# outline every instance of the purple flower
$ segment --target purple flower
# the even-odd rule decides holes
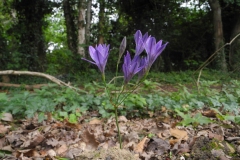
[[[139,56],[135,56],[131,61],[131,58],[129,53],[127,50],[127,54],[124,57],[124,63],[122,67],[124,75],[124,81],[126,85],[130,80],[131,80],[133,76],[139,72],[144,66],[140,66],[140,62],[141,60]]]
[[[140,30],[138,30],[134,35],[135,42],[136,44],[135,55],[137,55],[137,56],[141,54],[143,52],[144,48],[144,46],[149,37],[148,38],[148,33],[145,33],[143,37],[142,34]]]
[[[162,44],[162,40],[161,40],[157,43],[156,44],[156,39],[153,37],[149,37],[146,42],[145,45],[145,49],[147,53],[147,70],[149,70],[154,62],[157,58],[162,52],[165,48],[168,43],[168,42],[164,44]]]
[[[84,58],[82,58],[82,59],[87,61],[98,66],[99,70],[104,74],[104,72],[107,61],[109,54],[109,47],[110,45],[103,44],[99,44],[99,45],[94,48],[95,47],[89,46],[89,52],[91,57],[93,61],[88,60]]]
[[[138,79],[139,81],[142,77],[143,78],[147,71],[147,66],[148,68],[147,63],[147,57],[142,57],[144,58],[141,58],[140,62],[140,66],[144,67],[138,72]]]

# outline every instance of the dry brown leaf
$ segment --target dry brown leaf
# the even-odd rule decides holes
[[[177,129],[170,129],[170,134],[174,137],[179,140],[187,140],[188,139],[188,135],[186,131]]]
[[[86,149],[89,150],[96,150],[99,144],[100,143],[96,141],[94,134],[91,134],[88,129],[85,129],[85,130],[82,134],[81,136],[83,141],[86,143]]]
[[[68,149],[67,145],[65,144],[64,144],[55,151],[59,154],[61,154],[67,151]]]
[[[59,143],[59,141],[54,138],[50,138],[52,139],[47,139],[46,142],[47,145],[50,145],[54,147],[58,145]]]
[[[149,139],[146,137],[144,137],[136,146],[134,149],[134,151],[138,153],[142,153],[145,145],[145,142]]]
[[[13,151],[12,147],[10,146],[12,145],[8,145],[1,148],[3,150],[9,151]]]
[[[33,157],[34,155],[34,150],[32,149],[25,149],[21,150],[17,150],[17,154],[16,157],[24,156],[25,157]]]
[[[124,116],[119,116],[118,119],[119,122],[123,122],[126,123],[128,121],[126,117]]]
[[[218,115],[217,111],[213,110],[206,110],[208,111],[203,111],[202,114],[203,116],[210,117],[216,117],[217,113]]]
[[[178,140],[180,139],[170,139],[169,142],[171,146],[173,146],[180,141]]]
[[[224,139],[225,138],[221,135],[212,133],[211,131],[207,132],[210,133],[208,135],[210,139],[216,139],[220,141],[223,141]]]
[[[198,137],[203,136],[207,137],[208,135],[209,130],[200,130],[197,134]]]
[[[56,153],[53,149],[49,149],[51,150],[47,150],[49,151],[47,152],[50,157],[55,157],[57,154]]]
[[[159,138],[154,138],[150,140],[146,149],[148,152],[152,152],[151,151],[158,155],[161,155],[170,149],[170,145],[169,142]]]
[[[102,124],[102,120],[100,120],[96,118],[92,119],[89,123],[91,125],[98,124]]]
[[[135,131],[134,131],[130,132],[130,133],[125,135],[124,138],[127,140],[125,141],[132,142],[130,141],[137,142],[139,138],[139,137],[137,132]]]
[[[80,129],[83,127],[81,125],[77,123],[75,124],[71,123],[67,120],[65,120],[66,124],[65,122],[65,127],[73,128],[81,130]]]
[[[12,122],[13,120],[12,114],[10,113],[3,113],[2,112],[1,117],[2,115],[1,120],[9,122]]]
[[[6,139],[4,138],[0,138],[0,149],[4,147],[3,146],[7,145],[6,144]]]
[[[6,126],[2,125],[0,125],[0,134],[5,134],[8,130],[8,128]]]

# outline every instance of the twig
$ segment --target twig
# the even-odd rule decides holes
[[[0,75],[29,75],[34,76],[43,77],[61,86],[65,86],[76,91],[82,92],[83,93],[87,93],[86,91],[76,88],[72,86],[71,85],[64,82],[50,75],[43,73],[38,72],[24,71],[18,71],[10,70],[6,70],[4,71],[0,71]]]
[[[193,73],[193,78],[194,80],[194,75],[198,70],[199,72],[198,78],[196,82],[197,83],[197,87],[199,87],[199,83],[201,75],[203,68],[204,68],[213,61],[216,57],[214,57],[221,49],[228,45],[229,45],[233,44],[231,43],[234,42],[236,38],[240,36],[240,33],[236,35],[230,42],[225,44],[214,52],[200,67]]]

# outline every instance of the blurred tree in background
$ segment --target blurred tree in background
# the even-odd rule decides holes
[[[111,71],[115,71],[115,65],[118,55],[118,48],[123,37],[127,36],[127,50],[133,53],[135,48],[134,44],[133,35],[137,30],[141,30],[143,33],[148,32],[159,40],[168,41],[169,45],[155,64],[152,69],[157,72],[164,71],[195,70],[215,52],[220,47],[240,33],[240,0],[167,0],[70,0],[2,0],[0,3],[0,56],[1,70],[11,69],[20,70],[28,70],[46,72],[56,75],[69,73],[73,75],[77,73],[85,73],[87,68],[95,68],[94,66],[81,61],[81,57],[88,58],[88,46],[103,43],[110,44],[111,49],[107,69]],[[240,47],[240,36],[230,46],[223,49],[216,55],[216,59],[207,67],[223,71],[236,70],[239,68]]]

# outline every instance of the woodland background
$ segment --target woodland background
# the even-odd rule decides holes
[[[111,72],[115,72],[119,45],[125,35],[127,38],[127,50],[134,54],[134,45],[133,34],[140,29],[143,33],[147,32],[151,35],[155,36],[157,40],[163,39],[164,42],[169,42],[169,44],[158,60],[151,69],[156,72],[167,72],[174,71],[195,70],[213,54],[218,49],[225,44],[229,42],[240,33],[240,0],[138,0],[29,0],[0,0],[0,70],[25,70],[43,72],[53,75],[66,75],[70,76],[82,74],[89,72],[88,68],[97,69],[94,65],[89,64],[81,60],[82,56],[88,58],[88,46],[102,43],[106,43],[111,45],[110,55],[107,66],[107,70]],[[231,44],[220,50],[208,67],[208,68],[226,72],[230,71],[239,72],[240,48],[240,37],[237,37]]]

